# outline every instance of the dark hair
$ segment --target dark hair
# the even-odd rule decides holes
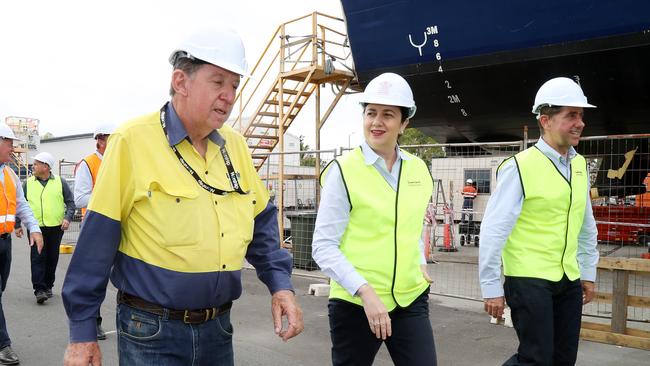
[[[201,66],[207,63],[207,62],[195,58],[181,57],[176,57],[173,67],[173,71],[178,69],[181,70],[191,77]],[[170,86],[169,94],[173,97],[175,95],[175,91],[172,84]]]
[[[541,115],[546,115],[550,118],[560,113],[563,107],[561,106],[557,106],[545,105],[540,107],[539,108],[539,115],[541,118]],[[537,121],[540,132],[540,136],[544,136],[544,130],[538,118],[537,117]]]
[[[401,106],[397,106],[399,109],[401,114],[401,118],[400,119],[402,123],[408,118],[409,114],[410,108]],[[369,103],[361,103],[364,111],[364,113],[366,108]]]

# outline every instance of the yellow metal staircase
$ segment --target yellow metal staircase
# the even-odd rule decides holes
[[[315,12],[282,24],[277,29],[260,58],[251,71],[252,79],[245,80],[238,92],[234,112],[239,114],[231,122],[232,126],[240,131],[247,140],[256,168],[260,169],[272,151],[279,145],[279,151],[283,151],[283,135],[291,125],[312,95],[316,94],[314,105],[317,136],[316,149],[319,145],[319,131],[338,101],[351,87],[355,75],[346,63],[351,64],[349,48],[344,23],[342,19]],[[335,98],[329,103],[327,111],[321,116],[321,95],[319,87],[324,84],[331,84]]]

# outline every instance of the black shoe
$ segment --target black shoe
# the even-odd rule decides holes
[[[0,350],[0,365],[17,365],[19,364],[19,360],[17,355],[12,349],[10,346],[6,346]]]
[[[39,304],[43,304],[48,298],[48,297],[44,291],[39,291],[35,294],[38,305]]]
[[[45,293],[47,297],[47,298],[51,298],[53,297],[53,293],[51,287],[49,290],[48,288],[45,292]]]
[[[103,340],[107,339],[107,337],[104,331],[101,326],[101,323],[97,323],[96,332],[97,330],[97,339],[99,340]]]

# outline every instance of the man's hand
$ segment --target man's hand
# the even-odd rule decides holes
[[[366,283],[367,284],[362,285],[357,292],[363,302],[363,307],[368,320],[370,329],[377,338],[384,340],[392,335],[392,326],[390,317],[384,304],[370,285]]]
[[[304,328],[303,317],[302,311],[296,300],[293,292],[289,290],[281,290],[274,293],[272,297],[272,313],[275,333],[282,338],[285,342],[291,338],[301,333]],[[283,316],[286,316],[288,324],[287,329],[283,329],[282,322]]]
[[[38,232],[31,232],[30,235],[29,241],[29,245],[30,247],[36,244],[38,253],[40,254],[44,245],[43,238],[42,234]]]
[[[426,264],[421,264],[420,267],[422,274],[425,279],[429,284],[433,283],[433,280],[428,273]]]
[[[65,231],[66,230],[68,230],[70,223],[71,222],[66,219],[64,219],[61,226],[61,229]]]
[[[15,228],[14,232],[15,232],[16,237],[21,238],[22,238],[23,234],[23,230],[22,227],[17,227],[19,228]]]
[[[65,351],[64,360],[64,366],[102,366],[101,357],[101,352],[98,343],[96,342],[70,343]]]
[[[502,318],[504,311],[505,304],[505,300],[503,296],[495,298],[484,298],[484,310],[490,315],[498,319]]]
[[[583,304],[586,304],[592,301],[595,291],[595,286],[594,282],[590,281],[581,281],[583,292]]]

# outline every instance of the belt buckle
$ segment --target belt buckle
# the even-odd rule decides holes
[[[215,318],[217,314],[217,308],[209,308],[207,309],[202,309],[205,313],[205,318],[202,320],[197,321],[193,321],[190,317],[190,311],[186,310],[184,312],[183,318],[183,322],[187,324],[200,324],[208,321]]]

